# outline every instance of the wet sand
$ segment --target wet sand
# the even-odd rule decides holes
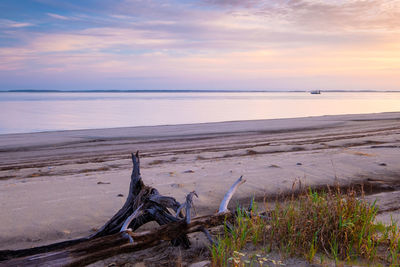
[[[162,126],[50,132],[23,134],[0,135],[0,249],[12,249],[32,247],[86,235],[103,225],[123,204],[128,190],[131,168],[130,153],[139,150],[142,156],[141,160],[142,176],[145,183],[157,188],[163,195],[175,196],[180,202],[188,192],[195,190],[199,196],[195,203],[198,214],[215,212],[227,188],[242,174],[247,181],[234,196],[233,206],[238,201],[248,201],[253,195],[259,199],[268,198],[291,191],[294,181],[301,181],[303,185],[316,186],[339,183],[343,185],[366,183],[365,189],[370,200],[377,199],[382,211],[378,218],[387,221],[393,213],[395,218],[400,218],[395,211],[399,211],[400,187],[400,113],[382,113],[376,114],[327,116],[303,118]]]

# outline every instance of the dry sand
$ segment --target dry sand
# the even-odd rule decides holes
[[[198,214],[210,213],[215,211],[227,188],[242,174],[247,181],[234,197],[233,205],[238,201],[248,201],[253,195],[260,199],[290,191],[295,180],[301,180],[303,184],[315,186],[338,183],[345,185],[363,182],[369,183],[366,189],[378,194],[367,196],[371,199],[378,198],[382,210],[381,219],[388,220],[390,213],[399,209],[400,194],[397,190],[400,183],[400,113],[383,113],[379,114],[329,116],[289,119],[230,122],[186,125],[124,128],[0,135],[0,249],[13,249],[31,247],[87,235],[106,222],[123,204],[128,190],[131,168],[130,153],[139,149],[142,154],[141,168],[144,182],[158,189],[163,195],[175,196],[180,202],[188,192],[195,190],[200,198],[194,200]]]

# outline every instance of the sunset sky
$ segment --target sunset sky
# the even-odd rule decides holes
[[[0,90],[20,89],[93,90],[173,89],[206,90],[307,90],[312,89],[335,90],[400,90],[400,1],[380,0],[273,0],[268,1],[246,0],[142,1],[116,0],[112,1],[94,0],[63,1],[59,0],[0,0]]]

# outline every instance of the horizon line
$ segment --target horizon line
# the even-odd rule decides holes
[[[0,88],[0,93],[63,93],[215,93],[260,93],[291,92],[296,93],[316,91],[314,89],[306,90],[212,90],[208,89],[204,90],[188,90],[184,89],[180,90],[164,89],[166,90],[159,89],[151,90],[153,89],[145,90],[147,89],[123,90],[116,89],[96,90],[62,90],[30,89],[21,89],[1,90]],[[355,92],[400,92],[399,90],[317,90],[323,92],[339,92],[348,93]]]

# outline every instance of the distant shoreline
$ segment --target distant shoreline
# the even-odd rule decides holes
[[[0,93],[303,93],[312,91],[315,89],[303,90],[52,90],[30,89],[23,89],[21,90],[0,90]],[[326,93],[364,93],[400,93],[400,90],[320,90],[321,92]]]

